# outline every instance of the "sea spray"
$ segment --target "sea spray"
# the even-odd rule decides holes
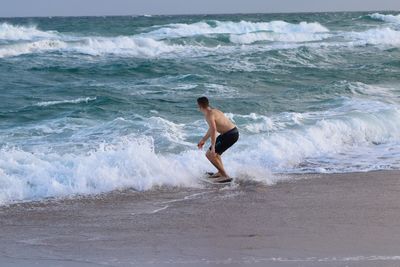
[[[60,18],[14,18],[0,19],[0,200],[1,204],[83,194],[94,194],[129,188],[140,191],[164,187],[201,187],[198,177],[214,169],[204,156],[205,150],[198,150],[196,144],[207,130],[207,125],[197,108],[196,97],[204,95],[209,96],[212,106],[223,110],[240,130],[240,140],[222,156],[227,170],[239,183],[250,181],[273,184],[289,173],[351,172],[400,169],[400,100],[399,29],[395,19],[399,14],[342,13],[310,14],[272,14],[185,16]]]

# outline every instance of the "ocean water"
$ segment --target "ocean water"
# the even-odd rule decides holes
[[[197,178],[212,167],[195,145],[208,128],[196,106],[196,97],[209,96],[212,105],[223,110],[240,127],[241,139],[223,157],[229,174],[239,179],[260,181],[269,184],[276,182],[280,173],[352,172],[400,168],[400,15],[395,12],[368,13],[329,13],[171,16],[0,18],[0,204],[79,194],[94,194],[120,189],[151,190],[158,186],[202,187]]]

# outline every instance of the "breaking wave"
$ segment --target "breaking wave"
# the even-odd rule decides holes
[[[220,34],[242,34],[266,31],[268,32],[281,33],[307,33],[330,32],[327,28],[316,22],[311,23],[305,22],[301,22],[298,24],[293,24],[282,21],[260,22],[255,22],[243,21],[237,22],[225,21],[213,21],[209,23],[205,22],[199,22],[191,24],[171,24],[149,32],[143,35],[161,39],[168,38],[176,38],[193,36],[197,35]]]
[[[400,162],[395,161],[400,155],[400,112],[396,105],[356,98],[360,95],[367,93],[371,89],[361,84],[354,84],[352,88],[356,97],[345,100],[342,106],[322,112],[300,113],[283,113],[269,116],[252,113],[248,115],[228,114],[237,124],[241,130],[241,139],[224,158],[232,176],[244,179],[254,179],[270,184],[279,179],[270,173],[305,172],[331,172],[364,171],[400,167]],[[87,152],[64,153],[60,152],[26,151],[20,148],[3,147],[0,151],[0,204],[23,200],[28,200],[79,194],[95,194],[123,188],[132,188],[136,190],[148,190],[156,186],[173,186],[196,187],[200,186],[198,178],[211,167],[204,157],[203,152],[195,149],[195,145],[187,141],[187,137],[193,134],[190,129],[199,129],[193,125],[176,124],[165,119],[152,117],[147,120],[154,130],[169,136],[166,141],[181,144],[182,151],[174,153],[157,152],[153,137],[131,136],[120,137],[113,142],[101,143]],[[363,160],[356,160],[361,154]]]
[[[5,23],[0,24],[0,39],[9,40],[0,45],[0,58],[10,57],[29,54],[37,54],[58,51],[64,53],[75,53],[93,56],[113,55],[127,57],[136,57],[141,58],[198,56],[216,53],[228,54],[239,51],[271,50],[294,49],[303,46],[317,47],[365,45],[387,45],[396,46],[400,45],[400,31],[387,27],[370,29],[362,32],[330,32],[327,28],[316,22],[311,23],[303,22],[296,24],[288,23],[283,21],[257,22],[242,21],[238,22],[225,21],[210,21],[208,22],[198,22],[191,24],[170,24],[162,26],[153,26],[154,30],[145,33],[129,36],[104,37],[100,36],[83,36],[65,35],[60,33],[48,31],[42,31],[33,26],[17,26]],[[228,37],[229,43],[217,41],[210,44],[193,40],[177,41],[176,38],[186,38],[201,35],[206,38],[214,34],[223,34]],[[328,38],[336,39],[345,36],[345,41],[331,42]],[[269,42],[263,46],[251,45],[259,42]]]
[[[400,46],[400,32],[387,27],[384,28],[380,28],[372,29],[362,32],[354,32],[346,34],[354,41],[350,41],[354,44],[361,45],[379,45]]]
[[[6,45],[0,46],[0,58],[17,56],[26,54],[39,53],[53,51],[61,50],[67,48],[67,43],[59,40],[41,40],[37,41],[24,43],[19,43],[10,45]]]
[[[1,23],[0,26],[0,40],[28,40],[40,38],[50,38],[57,37],[57,32],[43,31],[37,29],[36,26],[26,26],[14,25],[7,23]]]
[[[386,15],[378,13],[373,13],[375,14],[370,14],[369,17],[371,17],[373,19],[379,20],[391,23],[395,23],[400,24],[400,14],[398,15]]]
[[[5,57],[17,56],[27,54],[54,51],[80,53],[95,56],[110,54],[137,57],[154,57],[168,53],[179,52],[184,47],[177,45],[170,45],[163,42],[154,40],[149,38],[121,37],[110,38],[100,37],[89,37],[81,39],[78,41],[70,42],[59,40],[44,40],[0,46],[0,58]]]

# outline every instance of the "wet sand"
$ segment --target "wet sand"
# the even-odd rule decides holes
[[[160,189],[149,192],[121,191],[99,196],[25,203],[0,207],[0,266],[302,266],[400,266],[400,172],[382,171],[365,173],[293,176],[293,180],[270,186],[245,181],[234,187],[208,185],[202,189]]]

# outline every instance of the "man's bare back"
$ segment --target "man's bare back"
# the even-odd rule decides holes
[[[208,116],[215,121],[216,129],[218,133],[223,134],[236,127],[225,115],[224,113],[219,110],[215,108],[211,108],[208,112],[209,114]]]

